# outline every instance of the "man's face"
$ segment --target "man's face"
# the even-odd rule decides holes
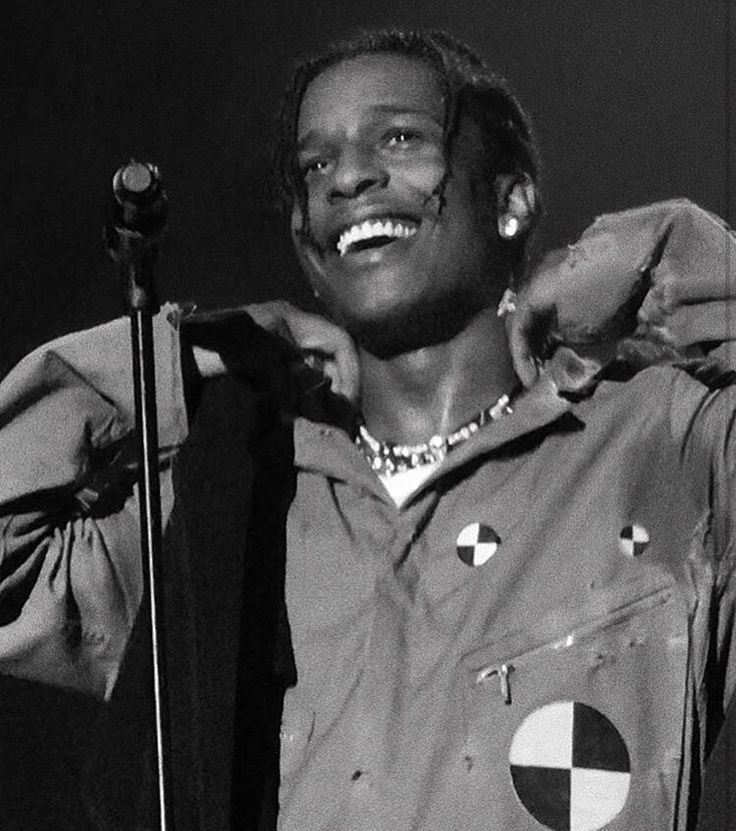
[[[306,186],[310,234],[301,235],[302,215],[297,205],[292,218],[295,246],[312,285],[333,314],[365,347],[386,355],[419,347],[451,337],[479,310],[493,303],[498,291],[491,272],[497,259],[493,184],[483,174],[483,150],[477,128],[470,121],[463,124],[453,150],[452,173],[445,188],[445,205],[441,210],[439,190],[445,171],[443,130],[444,104],[438,83],[430,68],[420,60],[391,54],[372,54],[349,59],[327,69],[310,83],[302,100],[298,124],[298,161]]]

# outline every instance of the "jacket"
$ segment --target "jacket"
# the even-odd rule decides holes
[[[692,825],[701,767],[732,685],[728,649],[732,547],[723,518],[733,454],[727,451],[729,390],[714,394],[676,370],[649,370],[627,384],[603,383],[591,397],[573,404],[544,383],[517,403],[515,414],[481,442],[467,445],[413,497],[400,519],[342,429],[323,417],[279,419],[280,405],[236,380],[205,389],[190,438],[173,465],[164,457],[164,494],[178,493],[168,524],[167,566],[179,621],[169,632],[175,731],[177,827],[224,828],[233,801],[233,827],[256,827],[242,807],[267,817],[241,783],[274,793],[274,746],[263,729],[279,719],[280,693],[287,686],[282,742],[282,827],[380,827],[439,828],[495,822],[501,828],[617,821],[661,817],[666,809],[682,828]],[[121,711],[132,748],[146,735],[130,725],[130,702],[140,694],[135,630],[119,669],[140,591],[122,538],[130,539],[125,455],[118,442],[130,432],[130,406],[115,374],[95,367],[101,343],[117,355],[110,327],[102,327],[82,347],[70,338],[19,366],[5,401],[19,435],[28,435],[29,417],[68,442],[63,459],[29,455],[2,480],[16,487],[6,512],[4,562],[15,565],[19,595],[6,670],[87,688],[111,698],[108,728],[117,752]],[[176,446],[187,432],[178,351],[171,327],[160,321],[161,412],[171,415],[162,430],[165,446]],[[114,766],[108,782],[120,796],[117,809],[92,798],[102,827],[145,827],[147,794],[139,771]],[[581,733],[605,738],[614,757],[575,765],[538,757],[534,737],[548,733],[563,741]],[[592,790],[568,791],[568,813],[540,814],[561,770],[572,783],[581,771],[605,779],[611,817],[585,813]],[[291,573],[285,580],[297,673],[294,678],[278,587],[287,537]],[[28,586],[43,600],[45,631],[29,615]],[[233,627],[241,612],[244,573],[255,611]],[[426,600],[450,586],[446,619]],[[433,553],[443,556],[434,579],[415,563]],[[688,461],[698,486],[689,492],[681,469]],[[662,683],[671,691],[660,708],[650,706]],[[100,604],[98,590],[106,578],[113,591]],[[71,502],[76,506],[72,523],[58,523]],[[356,574],[351,563],[357,550],[367,554]],[[90,768],[104,791],[104,766]],[[550,458],[561,473],[549,486]],[[671,715],[680,705],[682,715],[675,732]],[[525,616],[531,607],[540,620],[532,627]],[[349,559],[341,567],[332,560],[342,551]],[[658,499],[655,484],[675,502]],[[587,511],[598,496],[599,512]]]

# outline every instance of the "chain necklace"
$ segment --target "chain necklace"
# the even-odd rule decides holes
[[[466,440],[486,424],[513,412],[509,404],[510,398],[505,393],[491,406],[481,411],[473,418],[451,433],[445,436],[436,435],[424,443],[413,445],[405,445],[387,441],[379,441],[370,434],[364,424],[360,423],[355,440],[356,444],[370,465],[379,475],[388,476],[416,468],[422,465],[441,462],[452,449]]]

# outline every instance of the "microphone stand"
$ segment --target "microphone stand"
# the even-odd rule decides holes
[[[155,381],[155,365],[152,318],[160,309],[154,283],[154,264],[158,255],[158,241],[165,224],[166,200],[157,166],[132,161],[116,171],[113,181],[112,215],[105,229],[107,248],[117,264],[124,291],[125,309],[131,320],[131,342],[138,458],[139,505],[144,593],[149,602],[155,732],[159,831],[173,831],[173,817],[170,809],[169,730],[165,671],[165,625],[163,603],[162,544],[162,526],[158,458],[158,438]]]

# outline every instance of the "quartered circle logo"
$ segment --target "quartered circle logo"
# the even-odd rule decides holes
[[[624,740],[613,724],[598,710],[579,702],[561,701],[544,706],[526,717],[515,733],[509,752],[510,770],[516,795],[526,810],[545,827],[554,831],[597,831],[611,821],[624,808],[630,787],[630,759]]]
[[[475,522],[463,528],[457,538],[457,554],[461,561],[469,566],[480,566],[487,562],[496,551],[501,541],[500,537],[490,526]]]
[[[621,532],[619,538],[619,545],[623,554],[630,557],[635,557],[641,555],[648,546],[650,539],[648,532],[645,527],[639,524],[632,524],[624,527]]]

